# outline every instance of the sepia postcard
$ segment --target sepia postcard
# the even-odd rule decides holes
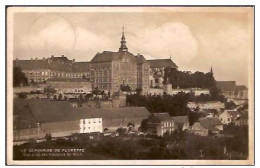
[[[7,81],[6,144],[6,165],[254,165],[254,6],[108,6],[8,6],[6,10]]]

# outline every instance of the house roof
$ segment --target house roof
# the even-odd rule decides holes
[[[67,59],[67,57],[52,57],[45,59],[39,59],[35,60],[37,59],[29,60],[14,60],[14,66],[19,67],[21,67],[22,70],[26,70],[41,69],[47,69],[63,71],[71,72],[72,70],[73,64],[72,66],[72,61]]]
[[[240,91],[247,90],[249,89],[244,85],[237,85],[235,88],[236,91]]]
[[[174,116],[176,117],[172,117],[174,121],[174,122],[179,123],[184,123],[188,121],[188,116]]]
[[[144,107],[134,107],[112,108],[73,108],[69,102],[65,101],[56,101],[42,100],[14,99],[14,114],[24,118],[24,120],[29,120],[33,119],[37,122],[51,122],[70,121],[82,119],[87,118],[92,118],[113,119],[136,118],[140,117],[147,118],[151,113]],[[31,110],[21,110],[26,107]],[[32,114],[25,115],[23,114],[27,112]]]
[[[218,118],[214,117],[207,117],[199,119],[200,124],[205,128],[210,130],[211,131],[217,131],[219,130],[215,127],[218,125],[223,125],[222,123]]]
[[[183,128],[183,126],[187,121],[188,123],[188,116],[174,116],[176,117],[172,117],[174,121],[174,122],[178,127],[179,129]]]
[[[155,117],[156,116],[160,121],[169,121],[174,119],[168,114],[170,113],[153,113]]]
[[[60,57],[56,57],[52,56],[53,57],[41,59],[23,60],[14,60],[13,63],[15,67],[21,67],[22,70],[30,70],[39,69],[54,70],[70,72],[88,72],[89,70],[89,62],[79,62],[73,63],[73,61],[64,56]]]
[[[73,68],[74,72],[86,72],[90,71],[90,65],[89,67],[90,63],[88,62],[75,62],[73,65],[75,66]]]
[[[157,67],[161,68],[166,67],[171,67],[178,68],[178,66],[170,59],[156,59],[152,60],[148,60],[149,64],[150,62],[150,67],[153,68],[159,68]]]
[[[216,81],[216,84],[217,88],[222,90],[223,91],[234,91],[235,90],[236,82],[234,81]]]
[[[137,64],[141,64],[149,62],[143,57],[145,56],[142,55],[138,55],[136,56]]]
[[[122,51],[116,52],[108,51],[104,51],[101,53],[97,53],[90,62],[92,63],[99,62],[111,62],[115,60],[119,60],[123,59],[123,57],[130,59],[132,62],[136,62],[136,58],[135,57],[132,53],[128,52],[120,52]]]

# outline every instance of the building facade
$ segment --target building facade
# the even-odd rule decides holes
[[[53,55],[49,58],[37,59],[37,58],[29,60],[20,60],[16,59],[13,63],[14,67],[20,67],[22,71],[23,72],[24,72],[26,77],[27,77],[29,83],[43,83],[47,80],[51,78],[63,78],[67,79],[72,78],[70,79],[77,78],[84,78],[89,79],[90,77],[89,66],[89,62],[75,62],[75,59],[71,60],[70,60],[66,57],[63,55],[60,57],[54,57],[54,55]]]
[[[202,102],[189,102],[187,103],[187,107],[192,110],[196,110],[194,109],[199,108],[201,110],[215,110],[220,111],[225,108],[225,104],[220,102],[221,101],[204,101]]]
[[[62,79],[53,78],[51,79],[49,79],[46,81],[46,85],[50,86],[55,89],[57,94],[86,94],[91,92],[91,82],[86,79],[80,78],[74,79],[66,79],[60,78]]]
[[[102,125],[102,118],[88,118],[84,119],[81,119],[80,122],[80,133],[87,133],[98,132],[102,133],[103,132]]]
[[[146,119],[146,126],[145,133],[150,134],[156,135],[159,136],[164,136],[164,135],[166,132],[171,133],[175,130],[179,129],[178,128],[178,126],[174,123],[174,119],[168,114],[170,113],[154,113]]]
[[[217,81],[216,84],[217,87],[225,97],[232,100],[233,99],[240,100],[244,100],[248,99],[248,88],[244,85],[236,85],[236,81]]]
[[[150,83],[149,83],[151,88],[162,88],[163,86],[164,77],[165,73],[165,69],[168,68],[173,68],[178,69],[178,66],[170,59],[155,59],[153,60],[148,60],[148,61],[150,65]]]
[[[149,88],[149,64],[144,57],[139,54],[136,56],[129,52],[126,46],[126,42],[124,33],[123,31],[121,41],[121,45],[118,52],[105,51],[101,53],[97,53],[94,57],[90,62],[90,69],[92,88],[97,88],[101,90],[110,90],[112,93],[116,92],[120,89],[121,85],[125,85],[129,86],[132,90],[136,90],[138,88],[142,89],[143,92],[148,92]]]

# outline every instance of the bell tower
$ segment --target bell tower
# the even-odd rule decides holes
[[[122,28],[122,32],[121,43],[120,41],[121,45],[119,49],[119,51],[123,52],[127,52],[128,50],[128,48],[126,46],[126,42],[124,32],[124,27]]]

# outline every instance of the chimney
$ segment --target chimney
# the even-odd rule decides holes
[[[64,57],[64,55],[60,55],[63,57]]]
[[[51,55],[51,58],[54,58],[54,55]]]
[[[38,59],[36,57],[35,59],[36,63]]]
[[[45,62],[45,57],[43,57],[43,62]]]
[[[72,62],[75,63],[75,59],[73,59]]]

